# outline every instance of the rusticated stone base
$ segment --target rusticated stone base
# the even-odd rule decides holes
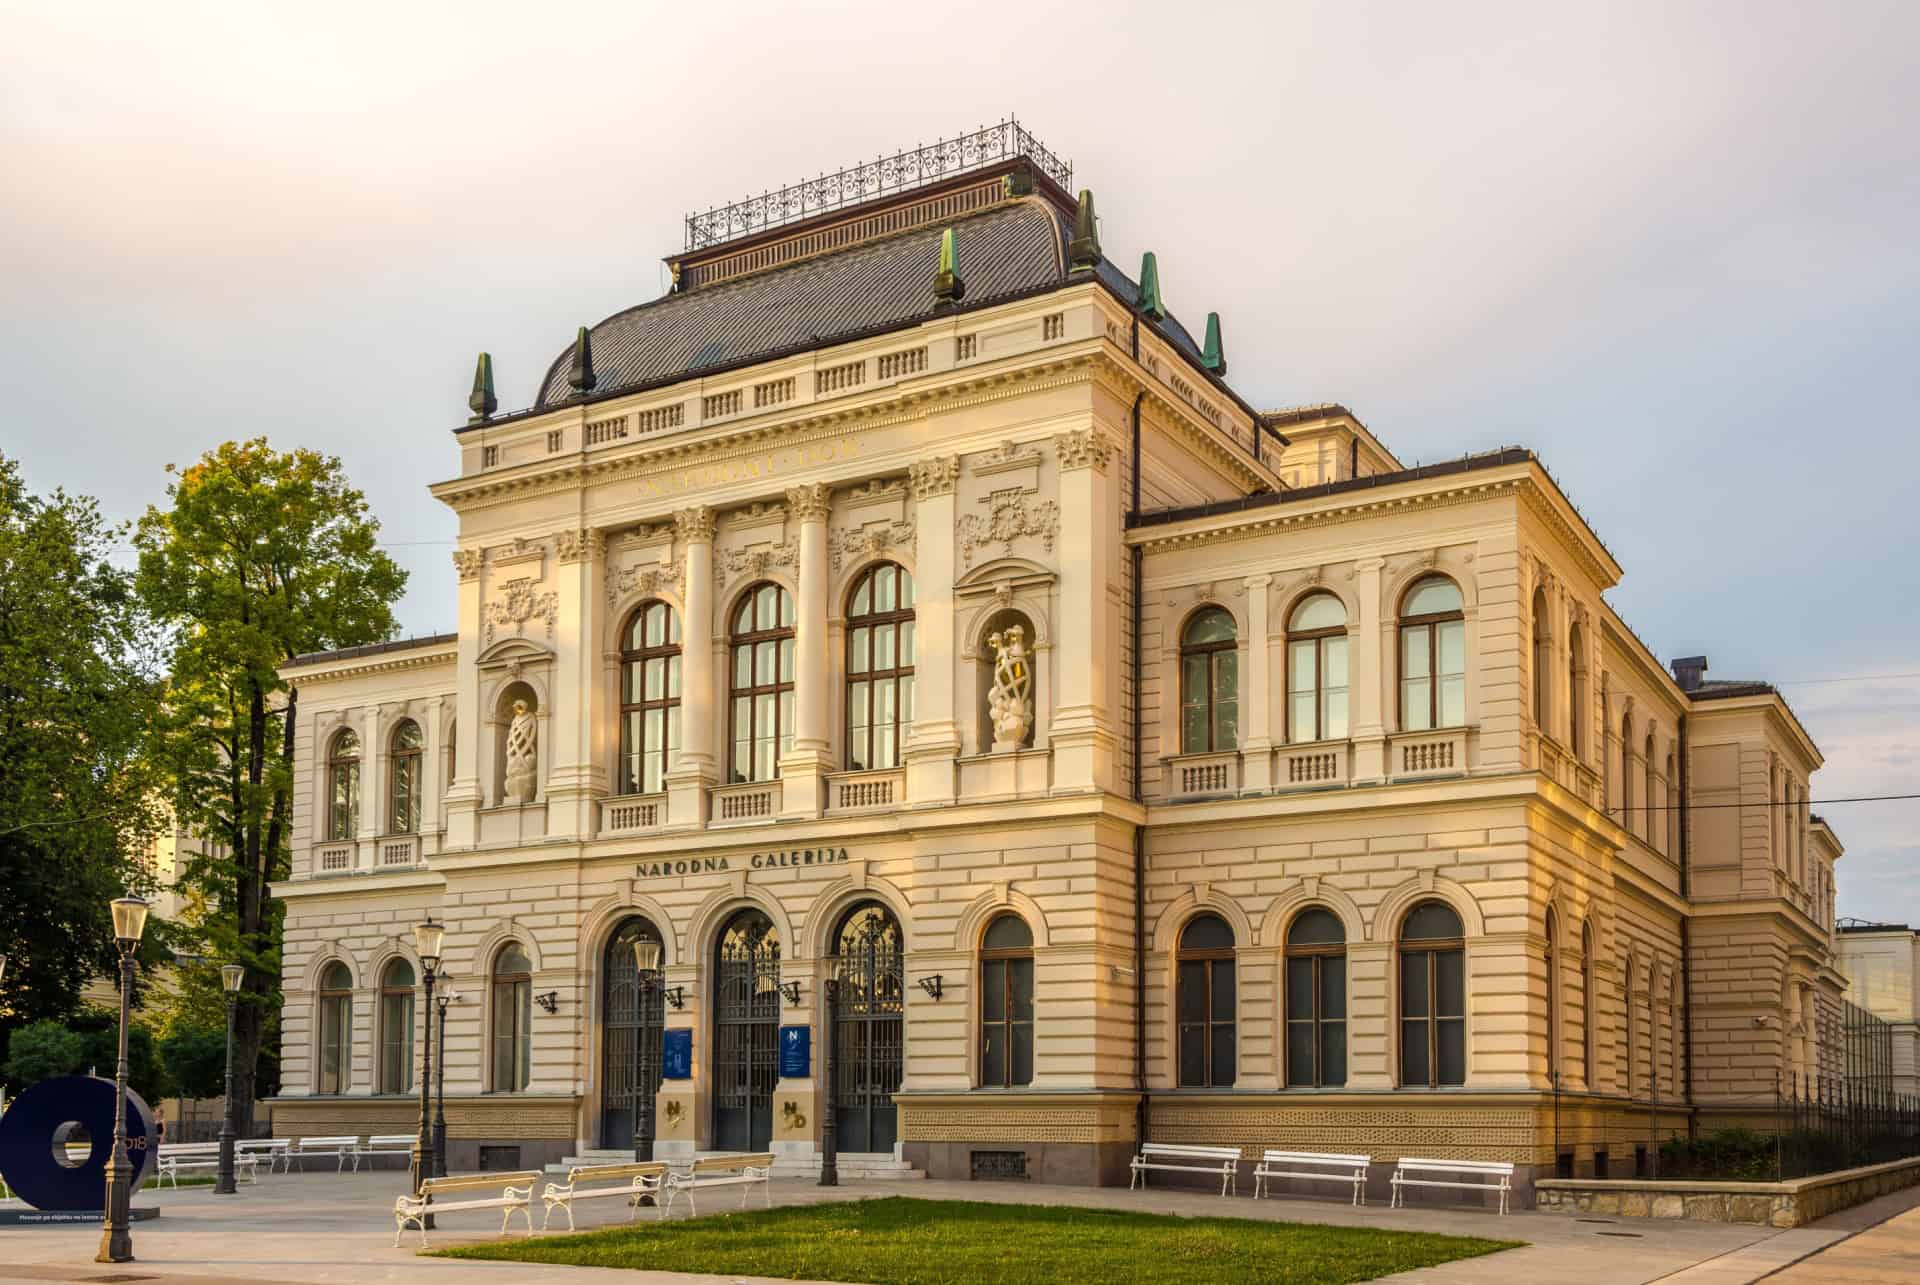
[[[1920,1159],[1908,1159],[1778,1183],[1561,1179],[1541,1179],[1534,1184],[1537,1207],[1543,1211],[1628,1217],[1678,1218],[1792,1228],[1920,1182]]]

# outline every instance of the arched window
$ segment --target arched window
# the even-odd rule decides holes
[[[1181,644],[1181,745],[1183,753],[1223,752],[1237,747],[1237,649],[1235,623],[1230,613],[1216,606],[1197,611],[1184,628]]]
[[[492,1088],[494,1092],[518,1092],[526,1090],[530,1082],[532,1000],[530,959],[518,942],[507,942],[495,955],[491,972]]]
[[[1428,901],[1415,906],[1402,922],[1399,938],[1400,1042],[1400,1082],[1403,1087],[1435,1087],[1465,1084],[1464,935],[1460,917],[1444,902]]]
[[[1536,588],[1532,598],[1533,716],[1536,727],[1543,733],[1549,733],[1550,688],[1552,664],[1551,645],[1548,629],[1548,600],[1543,588]]]
[[[642,603],[629,619],[621,641],[621,733],[618,789],[620,794],[652,794],[664,790],[663,776],[672,769],[681,738],[681,627],[677,615],[666,602],[654,600]]]
[[[423,776],[424,737],[417,722],[407,718],[397,725],[391,737],[389,763],[389,832],[395,834],[412,834],[419,832],[421,821],[421,791]]]
[[[1400,617],[1400,713],[1402,730],[1419,731],[1465,724],[1465,643],[1463,601],[1458,585],[1444,576],[1431,575],[1418,580],[1404,596]]]
[[[1189,921],[1182,930],[1177,957],[1176,1016],[1178,1031],[1178,1083],[1183,1087],[1229,1087],[1235,1082],[1236,1050],[1235,1009],[1235,955],[1232,928],[1218,915],[1202,914]]]
[[[457,755],[458,737],[457,720],[450,720],[447,726],[446,743],[446,785],[450,787],[453,783],[457,765]]]
[[[1554,1081],[1560,1069],[1560,1040],[1558,978],[1555,950],[1556,944],[1557,918],[1554,911],[1549,907],[1545,920],[1545,966],[1546,988],[1547,1064],[1550,1083]]]
[[[1002,914],[989,923],[982,940],[981,960],[980,1047],[980,1083],[986,1087],[1012,1087],[1031,1084],[1033,1071],[1033,1007],[1034,973],[1033,940],[1030,927],[1018,915]]]
[[[1346,1066],[1346,956],[1343,923],[1334,913],[1323,907],[1312,907],[1300,913],[1289,927],[1286,939],[1286,1083],[1291,1087],[1334,1087],[1344,1085]]]
[[[1665,813],[1667,841],[1667,854],[1678,862],[1680,852],[1681,804],[1680,778],[1677,773],[1677,754],[1670,751],[1666,761],[1667,793],[1667,808]]]
[[[360,773],[360,744],[358,736],[349,729],[342,729],[333,739],[329,753],[328,772],[328,802],[326,836],[329,841],[352,840],[357,834]]]
[[[1593,943],[1590,923],[1583,923],[1581,930],[1581,1002],[1582,1024],[1580,1048],[1582,1085],[1589,1090],[1594,1088],[1592,1068],[1595,997],[1593,983]]]
[[[381,977],[379,1011],[380,1039],[380,1093],[406,1093],[413,1089],[414,971],[409,961],[403,958],[395,958],[386,966]]]
[[[351,974],[345,964],[335,960],[322,970],[318,1001],[319,1071],[317,1092],[324,1094],[338,1094],[347,1091],[350,1081],[352,1017]]]
[[[1644,798],[1643,805],[1645,812],[1642,834],[1650,847],[1654,845],[1657,832],[1655,821],[1657,802],[1657,787],[1655,745],[1654,733],[1650,728],[1644,742],[1643,751]]]
[[[793,597],[780,585],[764,581],[741,595],[732,622],[731,712],[732,746],[730,781],[770,781],[778,776],[778,759],[790,751],[793,736],[795,616]]]
[[[1674,1100],[1679,1101],[1684,1095],[1682,1053],[1687,1046],[1683,1028],[1687,1017],[1684,1004],[1684,995],[1680,973],[1676,967],[1670,982],[1670,1018],[1672,1030],[1671,1074],[1670,1091]]]
[[[1621,765],[1620,782],[1621,824],[1631,833],[1634,823],[1634,798],[1631,750],[1633,739],[1632,717],[1629,712],[1623,716],[1620,735],[1620,759]]]
[[[1623,999],[1626,1023],[1626,1095],[1631,1100],[1636,1090],[1639,1057],[1639,1026],[1634,995],[1637,976],[1637,967],[1633,956],[1629,954],[1623,975],[1624,981]]]
[[[1348,734],[1348,664],[1347,611],[1339,598],[1329,593],[1315,593],[1296,605],[1288,621],[1287,705],[1288,715],[1287,738],[1294,743],[1344,739]],[[1254,658],[1254,663],[1263,663],[1263,658]]]
[[[912,722],[915,630],[913,581],[908,571],[894,564],[884,562],[865,571],[856,582],[850,599],[847,622],[847,766],[851,771],[899,767],[905,732]]]
[[[1577,759],[1585,756],[1584,736],[1588,696],[1587,685],[1587,669],[1583,653],[1583,634],[1578,624],[1573,624],[1569,631],[1570,650],[1569,655],[1570,700],[1569,719],[1569,747]]]

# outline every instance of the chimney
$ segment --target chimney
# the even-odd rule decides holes
[[[1708,666],[1708,660],[1705,655],[1671,659],[1670,668],[1677,683],[1684,692],[1690,693],[1700,689]]]

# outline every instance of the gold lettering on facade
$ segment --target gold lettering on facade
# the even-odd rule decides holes
[[[859,443],[852,438],[808,443],[780,449],[769,453],[713,462],[640,478],[638,484],[641,494],[648,497],[673,496],[741,482],[763,479],[851,459],[859,455]]]

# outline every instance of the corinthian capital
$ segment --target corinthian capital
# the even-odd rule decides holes
[[[585,528],[559,530],[555,537],[558,558],[561,563],[574,563],[594,557],[603,546],[603,536],[596,530]]]
[[[712,507],[701,505],[678,511],[674,515],[676,531],[681,540],[689,542],[712,542],[717,524]]]
[[[915,500],[924,500],[934,496],[949,494],[954,492],[959,470],[958,456],[949,455],[910,463],[910,484]]]
[[[1061,470],[1089,468],[1104,472],[1112,453],[1112,443],[1103,435],[1092,428],[1056,434],[1054,440]]]
[[[814,483],[786,489],[787,507],[792,514],[802,521],[823,521],[828,517],[830,490],[825,483]]]
[[[452,560],[461,581],[470,581],[477,577],[484,560],[483,550],[478,549],[457,549],[452,552]]]

